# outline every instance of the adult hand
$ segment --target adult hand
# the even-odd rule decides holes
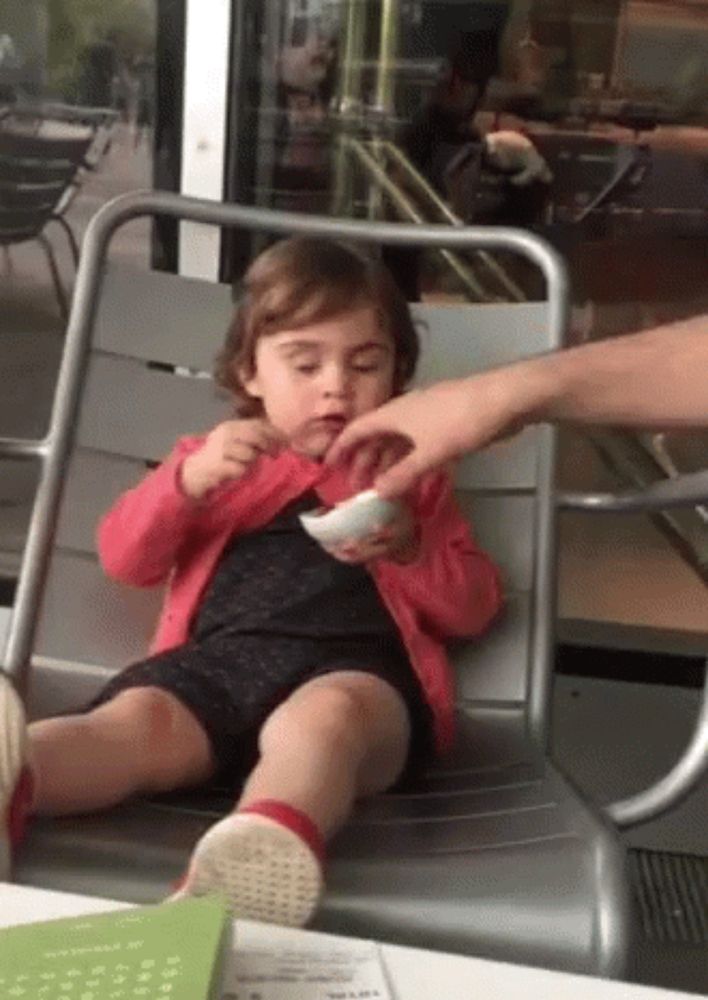
[[[498,438],[517,430],[517,413],[504,368],[469,378],[439,383],[423,390],[413,390],[358,418],[346,427],[327,454],[326,463],[351,462],[352,475],[362,469],[380,495],[391,498],[404,494],[422,474],[468,451],[482,448]]]

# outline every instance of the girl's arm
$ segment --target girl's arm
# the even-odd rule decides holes
[[[449,477],[446,473],[437,473],[423,478],[413,501],[414,516],[420,531],[420,547],[418,556],[414,561],[404,564],[381,560],[378,566],[379,574],[401,590],[429,630],[441,637],[468,637],[485,631],[504,604],[499,572],[491,560],[474,542],[468,523],[457,506]]]
[[[182,464],[186,457],[202,446],[203,437],[181,438],[167,458],[160,466],[146,476],[138,486],[125,492],[100,521],[97,532],[97,547],[102,566],[107,575],[123,583],[143,587],[154,586],[165,582],[175,563],[178,551],[195,517],[203,505],[187,496],[181,487],[180,474]]]

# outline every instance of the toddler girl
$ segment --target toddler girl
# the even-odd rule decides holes
[[[196,845],[178,895],[223,894],[237,916],[302,926],[311,918],[323,891],[324,843],[348,817],[356,799],[389,789],[416,760],[448,747],[453,736],[453,682],[443,643],[447,637],[476,635],[488,626],[501,605],[498,574],[486,555],[476,548],[443,471],[424,477],[406,498],[395,521],[359,542],[324,550],[301,528],[297,514],[350,497],[366,470],[324,464],[323,458],[347,423],[402,392],[415,367],[419,346],[407,305],[381,265],[337,243],[298,237],[273,245],[254,262],[216,367],[217,382],[234,395],[237,415],[204,435],[182,438],[164,462],[118,500],[99,525],[98,548],[105,571],[116,580],[140,587],[168,587],[150,657],[118,673],[84,712],[31,724],[27,736],[6,730],[0,741],[0,817],[15,828],[25,799],[31,813],[57,815],[107,808],[133,795],[159,793],[216,779],[240,790],[233,812],[212,827]],[[383,451],[373,462],[382,468],[390,459]]]

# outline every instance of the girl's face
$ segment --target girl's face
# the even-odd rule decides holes
[[[285,435],[294,449],[315,459],[322,458],[347,423],[356,417],[379,406],[392,397],[395,365],[395,353],[393,341],[389,334],[381,330],[375,311],[371,306],[366,306],[304,327],[261,337],[256,344],[254,374],[244,380],[244,386],[249,394],[261,400],[267,418],[274,427]]]

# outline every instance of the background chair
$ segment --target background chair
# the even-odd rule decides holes
[[[599,815],[547,756],[548,720],[554,589],[554,518],[557,505],[636,506],[637,497],[557,497],[554,490],[554,431],[537,428],[459,464],[458,483],[462,504],[471,509],[480,540],[504,567],[509,598],[505,620],[482,642],[459,651],[460,740],[453,756],[424,775],[416,788],[366,802],[333,844],[328,893],[316,926],[341,932],[606,975],[621,975],[626,951],[628,915],[624,852],[610,818],[626,824],[664,811],[691,787],[706,759],[706,714],[685,759],[661,785]],[[562,265],[546,244],[520,231],[359,223],[224,205],[166,195],[131,195],[101,209],[87,231],[49,435],[42,443],[0,439],[0,452],[19,461],[42,455],[44,468],[27,542],[5,658],[5,670],[22,689],[28,680],[31,710],[39,716],[82,705],[113,670],[143,655],[161,595],[123,588],[103,578],[94,550],[94,523],[119,492],[136,482],[182,432],[209,427],[225,413],[207,380],[193,375],[208,370],[232,310],[230,288],[159,273],[125,274],[106,257],[111,235],[120,224],[139,215],[160,214],[219,225],[249,226],[275,233],[305,232],[363,241],[520,250],[542,267],[549,283],[549,304],[417,307],[424,341],[420,381],[482,369],[558,345],[564,324],[565,282]],[[35,823],[17,861],[20,882],[139,901],[159,899],[181,873],[195,839],[231,804],[216,791],[130,803],[102,815]],[[655,504],[676,503],[682,490],[673,482],[673,494],[648,497]],[[692,498],[707,486],[694,480]]]
[[[0,245],[9,253],[10,246],[33,240],[38,242],[45,252],[59,308],[64,320],[68,315],[68,302],[61,278],[54,249],[45,231],[50,222],[55,221],[64,229],[70,245],[74,266],[78,266],[79,249],[77,240],[65,214],[78,188],[81,169],[87,165],[85,158],[95,139],[95,130],[89,126],[71,129],[66,136],[42,133],[42,124],[46,122],[39,111],[24,114],[14,110],[4,119],[0,128]]]

